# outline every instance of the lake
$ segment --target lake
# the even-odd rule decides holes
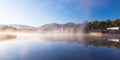
[[[84,37],[84,38],[79,36],[75,37],[76,36],[72,37],[49,37],[39,38],[23,39],[15,39],[0,41],[0,60],[120,60],[120,45],[119,38],[109,38],[93,37]]]

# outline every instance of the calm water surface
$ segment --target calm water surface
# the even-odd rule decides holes
[[[120,60],[120,44],[119,39],[115,38],[114,39],[110,38],[94,38],[86,37],[88,38],[71,37],[67,38],[63,37],[57,38],[52,38],[49,37],[45,38],[40,38],[42,39],[35,38],[37,39],[16,40],[17,39],[2,41],[0,43],[0,60]]]

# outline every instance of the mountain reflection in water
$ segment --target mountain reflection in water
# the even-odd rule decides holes
[[[15,40],[17,39],[2,41],[0,43],[0,60],[120,60],[120,42],[117,42],[113,40],[112,41],[109,39],[114,39],[114,38],[104,37],[92,37],[88,36],[84,37],[76,36],[45,36],[46,37],[41,37],[33,39],[23,40]],[[116,38],[116,39],[120,39],[118,38]]]

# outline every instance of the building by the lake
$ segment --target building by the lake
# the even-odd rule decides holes
[[[108,29],[107,27],[107,32],[110,33],[120,33],[120,27],[109,27]]]

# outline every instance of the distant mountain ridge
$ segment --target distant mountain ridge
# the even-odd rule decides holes
[[[0,31],[22,31],[25,32],[23,31],[28,32],[33,32],[46,33],[77,33],[78,31],[82,31],[84,26],[83,24],[79,24],[71,23],[61,24],[54,23],[50,24],[46,24],[41,26],[35,27],[27,25],[22,25],[12,24],[4,25],[0,25]]]
[[[33,26],[25,25],[20,25],[14,24],[10,24],[7,26],[11,26],[18,29],[24,28],[27,29],[33,29],[34,27]]]

